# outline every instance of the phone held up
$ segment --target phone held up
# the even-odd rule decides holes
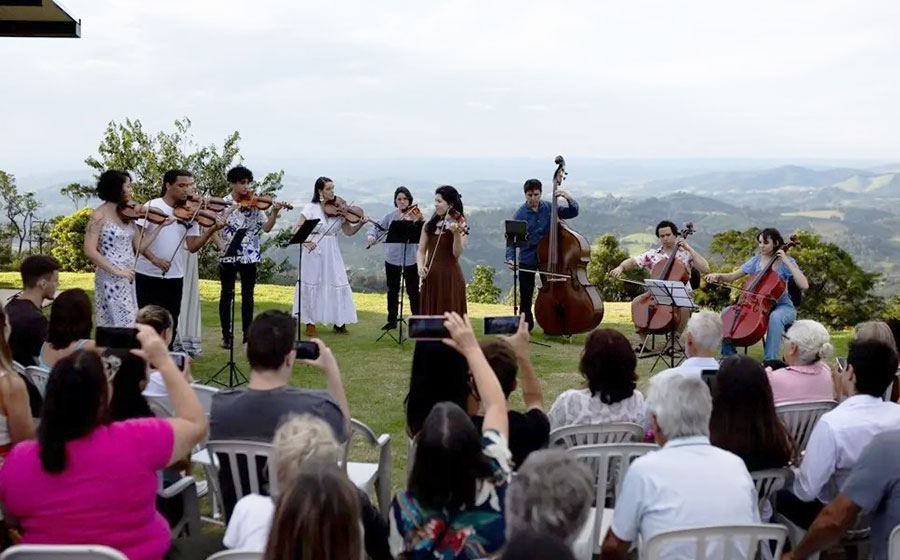
[[[305,359],[314,360],[319,357],[319,348],[316,343],[309,341],[300,341],[295,343],[296,359]]]
[[[185,364],[187,360],[187,354],[180,352],[170,352],[169,354],[173,361],[176,365],[179,370],[184,370]]]
[[[137,338],[138,329],[127,327],[107,327],[97,326],[95,336],[95,343],[97,347],[105,348],[126,349],[135,349],[140,348],[140,344]]]
[[[847,367],[847,361],[846,357],[837,357],[836,356],[835,361],[839,370],[842,371],[846,369]]]
[[[449,332],[444,325],[445,320],[445,316],[414,316],[408,317],[408,335],[410,339],[425,340],[438,340],[446,338],[451,338]]]
[[[487,335],[512,334],[516,333],[518,330],[520,318],[517,316],[500,316],[496,317],[484,317],[484,334]]]

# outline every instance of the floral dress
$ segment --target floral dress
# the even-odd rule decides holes
[[[137,313],[137,305],[135,285],[132,280],[114,275],[98,267],[95,274],[95,314],[97,326],[114,327],[130,327],[134,325]],[[125,269],[133,269],[135,257],[132,241],[136,228],[132,223],[122,227],[106,220],[101,227],[98,250],[113,266]]]

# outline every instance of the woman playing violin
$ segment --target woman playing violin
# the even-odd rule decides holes
[[[465,221],[461,197],[454,187],[446,185],[438,188],[435,192],[435,213],[423,228],[416,257],[421,284],[420,312],[425,315],[441,315],[446,312],[456,312],[462,315],[467,313],[465,280],[459,263],[459,258],[463,252],[468,232]]]
[[[776,228],[766,228],[761,231],[757,238],[759,253],[733,272],[727,273],[714,273],[706,275],[706,281],[713,283],[731,283],[745,276],[754,274],[764,269],[774,260],[773,270],[786,282],[793,280],[800,289],[804,290],[808,288],[808,280],[798,266],[794,258],[787,256],[782,247],[786,244]],[[796,309],[786,289],[769,313],[768,324],[764,349],[764,360],[778,360],[782,337],[785,331],[796,319]],[[733,355],[736,351],[730,340],[724,340],[722,346],[722,356]]]
[[[303,304],[300,310],[300,321],[306,325],[306,334],[311,337],[317,336],[315,323],[332,324],[336,333],[347,334],[346,324],[357,323],[356,309],[336,235],[341,232],[348,236],[353,235],[364,225],[365,220],[350,212],[344,201],[335,196],[333,180],[320,176],[315,183],[312,199],[303,209],[294,229],[298,230],[308,218],[320,220],[304,244],[302,250],[300,291],[295,287],[293,314],[298,314],[298,301]]]

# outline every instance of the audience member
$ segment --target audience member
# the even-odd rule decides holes
[[[47,338],[37,355],[37,365],[48,370],[52,369],[58,361],[81,349],[88,350],[94,350],[95,344],[90,338],[93,327],[91,302],[86,292],[79,287],[61,292],[52,304]]]
[[[487,557],[500,549],[504,542],[504,500],[510,473],[510,453],[507,445],[508,421],[506,401],[500,384],[483,354],[468,319],[455,313],[446,313],[445,325],[452,338],[443,341],[466,358],[485,411],[481,436],[464,409],[451,402],[442,402],[435,405],[427,416],[419,433],[414,462],[407,490],[399,492],[393,500],[390,519],[392,552],[409,560],[444,558],[467,560]]]
[[[147,384],[147,363],[141,358],[133,354],[128,350],[107,348],[102,353],[103,366],[111,385],[112,393],[110,401],[110,420],[115,421],[122,421],[130,419],[153,417],[154,414],[141,392]]]
[[[24,440],[34,438],[35,432],[28,394],[25,382],[21,376],[15,374],[12,362],[12,355],[7,340],[10,335],[10,330],[7,317],[2,306],[0,306],[0,465],[14,444]]]
[[[250,326],[246,353],[251,369],[250,378],[247,387],[220,391],[213,396],[210,418],[210,440],[246,440],[270,442],[280,423],[290,415],[308,413],[323,419],[330,425],[339,441],[343,439],[348,430],[350,415],[338,365],[331,350],[317,338],[312,340],[318,344],[320,355],[316,360],[301,360],[306,364],[315,366],[324,372],[327,383],[327,391],[305,389],[288,386],[295,362],[294,335],[294,319],[283,311],[269,310],[258,315]],[[236,501],[230,466],[227,461],[220,466],[219,478],[226,514],[229,519]],[[261,481],[267,479],[264,461],[257,465]]]
[[[702,311],[691,316],[684,331],[681,336],[686,359],[676,367],[660,371],[656,376],[660,376],[676,374],[691,375],[700,378],[703,373],[714,372],[720,367],[715,357],[721,346],[723,335],[723,328],[720,314],[710,311]]]
[[[575,424],[598,424],[616,422],[631,422],[642,424],[644,420],[644,401],[642,393],[636,389],[637,383],[636,369],[637,358],[627,338],[618,331],[610,329],[596,329],[586,337],[579,367],[580,371],[587,381],[587,389],[570,389],[561,393],[552,406],[548,415],[552,429]]]
[[[10,452],[0,472],[0,500],[4,503],[7,523],[19,530],[22,543],[71,544],[95,544],[106,545],[121,551],[132,560],[157,560],[165,555],[170,545],[170,531],[167,523],[155,509],[157,471],[186,455],[205,435],[207,426],[204,412],[197,398],[169,357],[165,343],[151,328],[138,324],[138,339],[141,345],[140,354],[163,373],[175,411],[172,419],[147,418],[109,423],[109,384],[100,356],[93,351],[78,351],[58,362],[50,374],[37,441],[21,442]]]
[[[550,535],[544,534],[537,534],[519,533],[504,549],[500,559],[505,560],[572,560],[576,558],[566,543]]]
[[[898,349],[896,336],[900,333],[900,328],[894,329],[890,324],[900,327],[900,321],[891,318],[890,323],[883,321],[868,321],[857,324],[854,329],[854,340],[875,340],[886,344],[896,351]],[[838,381],[840,378],[837,371],[832,373],[835,381],[835,393],[837,400],[841,400],[853,394],[845,394],[841,385]],[[900,395],[900,384],[895,376],[891,386],[890,401],[897,402]],[[900,369],[898,369],[898,375],[900,375]]]
[[[832,500],[846,478],[846,472],[853,468],[865,448],[876,435],[888,431],[900,429],[900,407],[895,403],[882,401],[882,396],[895,375],[898,363],[897,353],[887,344],[874,341],[855,341],[850,344],[846,369],[841,372],[842,384],[853,386],[855,394],[821,417],[813,429],[802,461],[795,473],[792,491],[779,491],[777,509],[799,526],[807,528],[826,502]]]
[[[171,346],[173,335],[173,318],[167,309],[158,305],[148,305],[141,308],[138,312],[136,322],[140,324],[145,324],[151,326],[167,344]],[[151,370],[142,395],[148,397],[167,397],[166,386],[159,371]],[[182,369],[186,382],[194,382],[191,373],[191,360],[188,356]]]
[[[31,255],[22,261],[20,268],[23,285],[23,291],[9,300],[6,306],[6,311],[12,331],[9,338],[10,345],[13,350],[13,359],[24,366],[36,365],[36,359],[47,336],[49,323],[41,310],[45,299],[53,299],[58,289],[60,264],[52,257],[44,255]]]
[[[796,320],[783,336],[782,351],[786,367],[770,371],[768,375],[775,403],[804,401],[829,400],[834,398],[834,389],[830,368],[827,362],[833,353],[833,347],[830,342],[830,335],[823,325],[813,320]]]
[[[708,387],[703,381],[692,376],[673,375],[651,378],[648,406],[655,438],[663,448],[634,460],[626,473],[621,492],[617,499],[612,523],[604,541],[601,555],[602,559],[624,559],[632,542],[640,536],[644,543],[661,532],[692,527],[757,523],[760,519],[754,483],[740,458],[709,443],[709,427],[712,405]],[[666,559],[694,558],[693,546],[680,546],[667,551]]]
[[[453,349],[439,341],[417,341],[414,349],[409,388],[405,401],[407,429],[408,436],[415,437],[422,428],[423,423],[433,407],[440,402],[452,402],[466,410],[470,390],[468,368],[465,358]]]
[[[515,468],[521,465],[530,453],[547,446],[549,438],[550,426],[548,418],[543,409],[543,398],[540,384],[530,359],[528,345],[530,337],[528,326],[523,314],[516,334],[499,340],[481,343],[481,348],[488,362],[498,379],[508,402],[509,396],[517,387],[517,373],[521,371],[523,399],[527,413],[508,410],[509,432],[509,444]],[[483,419],[480,400],[476,391],[472,390],[469,412],[476,427],[481,430]]]
[[[716,377],[710,426],[710,440],[713,445],[731,452],[740,457],[749,471],[787,467],[795,458],[794,445],[788,432],[776,413],[772,392],[766,372],[758,361],[751,357],[734,355],[723,360]]]

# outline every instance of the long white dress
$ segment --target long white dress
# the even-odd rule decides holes
[[[301,212],[306,219],[321,219],[307,240],[316,242],[316,248],[311,252],[302,247],[300,291],[295,287],[293,313],[296,317],[298,305],[298,295],[302,292],[301,324],[313,323],[341,325],[357,323],[357,314],[343,259],[338,244],[337,235],[342,233],[341,224],[342,219],[338,217],[326,217],[319,203],[308,203]]]
[[[199,252],[193,254],[185,247],[183,248],[185,261],[182,298],[177,331],[177,339],[174,345],[175,348],[192,356],[202,355],[201,338],[202,334],[201,313],[201,306],[199,288]]]

